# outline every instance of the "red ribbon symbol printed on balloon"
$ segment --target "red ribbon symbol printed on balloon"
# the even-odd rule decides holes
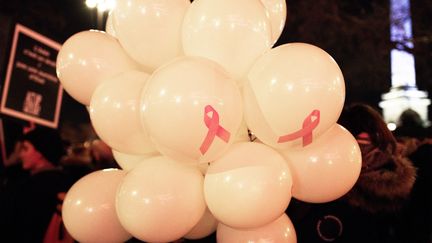
[[[208,150],[213,142],[216,136],[223,140],[224,142],[228,143],[230,138],[230,133],[219,124],[219,115],[217,111],[210,105],[207,105],[204,110],[204,122],[208,130],[207,134],[202,143],[200,147],[201,154],[205,154]]]
[[[283,136],[279,136],[278,143],[283,143],[301,138],[303,139],[303,148],[311,143],[312,143],[313,137],[312,131],[319,125],[320,119],[320,111],[318,110],[313,110],[304,120],[301,129],[295,132]]]

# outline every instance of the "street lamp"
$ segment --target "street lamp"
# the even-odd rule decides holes
[[[92,9],[96,8],[97,12],[97,27],[99,30],[103,29],[104,23],[104,16],[105,12],[112,10],[115,6],[115,0],[86,0],[85,3],[88,8]]]

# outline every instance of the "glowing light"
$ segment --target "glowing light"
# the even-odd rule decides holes
[[[388,123],[387,126],[390,131],[394,131],[397,127],[395,123]]]
[[[97,5],[97,1],[95,0],[86,0],[86,2],[85,2],[87,6],[87,7],[91,8],[95,8]]]
[[[113,168],[109,168],[101,170],[105,172],[113,171],[117,171],[119,169]]]
[[[415,62],[414,55],[411,53],[414,47],[410,8],[410,0],[390,0],[390,41],[396,46],[390,51],[391,65],[391,78],[392,86],[389,92],[382,95],[382,100],[379,105],[383,108],[383,114],[385,122],[397,122],[403,111],[409,108],[414,110],[419,113],[424,123],[428,126],[428,106],[431,102],[428,98],[428,93],[417,89],[416,83]]]
[[[85,3],[88,8],[97,8],[99,12],[109,11],[115,8],[115,0],[86,0]]]
[[[410,0],[391,0],[390,15],[390,38],[392,42],[396,43],[396,49],[391,50],[391,78],[393,87],[406,86],[416,87],[415,67],[414,56],[402,47],[406,47],[411,50],[414,46],[412,40],[412,27],[410,9]]]

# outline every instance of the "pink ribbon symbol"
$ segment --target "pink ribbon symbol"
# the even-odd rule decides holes
[[[320,119],[320,111],[318,110],[313,110],[304,120],[301,129],[295,132],[279,137],[278,142],[278,143],[282,143],[294,140],[300,138],[304,139],[303,140],[303,148],[311,143],[312,143],[313,137],[312,133],[315,128],[319,125]]]
[[[200,147],[200,150],[203,155],[205,154],[213,142],[215,137],[217,136],[221,139],[227,143],[229,143],[228,142],[230,138],[230,133],[222,127],[219,124],[219,115],[215,109],[210,105],[207,105],[204,110],[204,122],[208,129],[208,132],[205,138]],[[213,113],[210,117],[209,113]]]

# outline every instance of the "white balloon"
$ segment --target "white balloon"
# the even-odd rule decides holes
[[[295,229],[291,221],[287,215],[284,214],[274,221],[268,224],[261,227],[250,229],[238,229],[232,228],[221,223],[218,225],[217,232],[217,243],[233,243],[231,242],[239,243],[296,243],[297,239]]]
[[[123,227],[135,237],[146,242],[168,242],[176,240],[189,232],[197,223],[204,213],[206,207],[203,194],[203,177],[199,170],[191,166],[183,165],[164,156],[152,158],[140,164],[128,173],[119,187],[117,195],[116,207],[118,216]]]
[[[117,217],[115,207],[115,203],[117,188],[126,174],[123,170],[109,169],[91,173],[83,177],[72,186],[67,193],[62,206],[62,215],[64,222],[66,228],[73,238],[81,242],[123,242],[132,237],[121,225]]]
[[[208,168],[210,164],[211,163],[198,163],[200,164],[196,165],[197,167],[204,176],[207,172]]]
[[[246,73],[257,58],[266,51],[270,49],[272,44],[271,39],[271,30],[270,21],[260,0],[199,0],[192,3],[184,18],[182,36],[183,46],[185,54],[193,56],[200,56],[208,58],[217,62],[225,68],[238,82],[241,87],[242,83],[241,79]]]
[[[161,153],[174,159],[186,163],[205,163],[210,162],[221,156],[233,142],[242,120],[242,105],[240,92],[235,83],[225,70],[216,63],[206,58],[185,56],[174,60],[155,71],[148,81],[142,95],[142,106],[141,111],[142,121],[156,147]]]
[[[90,100],[93,93],[97,86],[105,80],[120,73],[128,70],[137,69],[138,65],[128,56],[115,38],[104,32],[100,31],[84,31],[76,34],[69,38],[63,45],[58,54],[56,67],[58,76],[64,89],[76,100],[86,106],[90,104]]]
[[[109,34],[114,37],[116,37],[116,32],[113,25],[113,19],[112,21],[113,17],[113,13],[114,12],[110,11],[107,18],[105,27],[105,31]]]
[[[239,129],[237,133],[233,142],[234,143],[245,142],[250,142],[249,131],[246,124],[245,120],[243,119]]]
[[[288,165],[285,160],[278,152],[263,144],[248,142],[250,143],[239,143],[235,144],[219,159],[211,163],[205,177],[204,186],[204,193],[208,208],[216,218],[220,222],[235,228],[251,228],[263,226],[278,218],[286,209],[291,199],[292,179]]]
[[[204,214],[201,218],[199,222],[195,225],[193,229],[184,236],[184,238],[193,240],[196,239],[200,239],[210,235],[211,234],[216,231],[217,225],[218,227],[218,222],[215,218],[207,208]]]
[[[140,117],[140,96],[149,74],[137,71],[128,71],[108,79],[97,88],[92,97],[90,107],[90,116],[92,124],[96,132],[104,142],[114,149],[124,153],[141,154],[151,153],[155,151],[155,147],[152,143],[146,130],[142,127]]]
[[[114,150],[112,150],[114,159],[115,159],[117,163],[123,170],[128,171],[129,171],[139,165],[140,163],[153,157],[160,156],[160,153],[156,151],[144,154],[130,154],[124,153]]]
[[[261,1],[266,8],[267,9],[271,24],[272,32],[272,42],[273,44],[277,41],[281,34],[284,28],[286,19],[287,17],[287,11],[286,0],[261,0]]]
[[[142,65],[153,71],[162,64],[182,54],[181,41],[181,26],[183,19],[185,13],[190,4],[190,0],[129,0],[127,1],[117,1],[116,7],[113,11],[113,23],[116,35],[122,45],[128,54],[135,60]]]
[[[309,146],[303,148],[282,150],[281,153],[288,161],[293,179],[293,197],[302,201],[314,203],[323,203],[335,200],[349,191],[355,184],[360,174],[362,159],[360,149],[356,140],[346,129],[336,123],[335,125],[322,135],[313,143]]]
[[[245,119],[248,127],[262,142],[275,148],[282,149],[305,147],[335,124],[342,110],[345,97],[345,85],[343,75],[335,60],[325,51],[313,45],[302,43],[290,43],[274,48],[260,57],[249,71],[247,81],[244,86],[243,93],[245,112]]]

